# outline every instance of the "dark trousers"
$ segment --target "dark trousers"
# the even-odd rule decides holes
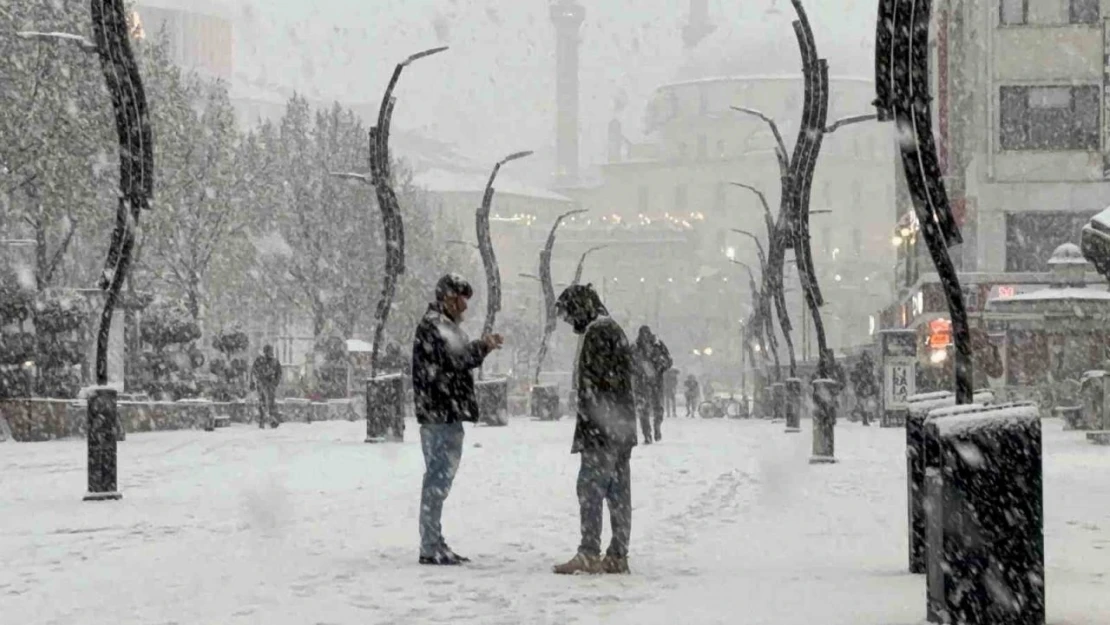
[[[686,404],[686,414],[685,416],[689,418],[697,416],[697,395],[685,394]]]
[[[425,466],[421,495],[421,505],[419,515],[420,550],[422,556],[434,556],[449,549],[442,535],[441,521],[443,505],[449,494],[461,460],[464,438],[464,430],[462,422],[452,424],[426,424],[421,426],[421,443]]]
[[[276,395],[276,388],[270,388],[259,386],[259,427],[263,428],[268,420],[275,425],[279,422],[279,418],[277,414],[275,397]]]
[[[669,418],[677,418],[677,404],[676,393],[672,391],[664,392],[664,408],[665,416]]]
[[[614,557],[628,557],[631,528],[631,485],[630,466],[631,448],[585,450],[581,452],[581,464],[577,485],[577,492],[579,503],[582,541],[578,551],[584,555],[599,556],[603,521],[603,504],[608,501],[612,534],[607,554]]]

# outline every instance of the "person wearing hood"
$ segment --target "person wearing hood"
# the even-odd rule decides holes
[[[640,420],[645,444],[661,440],[661,428],[663,417],[663,394],[664,376],[673,364],[669,351],[663,342],[655,336],[649,327],[645,325],[640,327],[634,348],[635,392]],[[651,429],[654,424],[654,435]]]
[[[441,520],[443,504],[449,493],[461,459],[464,435],[463,422],[477,422],[479,414],[472,371],[481,366],[488,354],[502,346],[502,337],[497,333],[472,342],[460,326],[474,290],[465,279],[455,274],[447,274],[436,285],[436,301],[431,305],[416,329],[412,354],[413,395],[416,418],[420,425],[421,445],[425,463],[419,518],[420,548],[419,563],[433,565],[457,565],[470,561],[452,551],[442,536]]]
[[[633,396],[633,364],[632,351],[624,331],[611,317],[591,285],[572,285],[562,292],[556,303],[556,312],[582,339],[577,370],[577,417],[571,452],[580,454],[580,468],[576,485],[580,511],[581,542],[576,555],[567,562],[553,568],[556,574],[601,573],[629,573],[628,554],[631,529],[631,453],[637,442],[635,402]],[[605,557],[600,557],[604,502],[609,504],[612,538]]]

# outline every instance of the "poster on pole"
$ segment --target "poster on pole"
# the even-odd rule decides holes
[[[908,397],[916,393],[917,354],[917,334],[915,330],[884,330],[879,333],[880,343],[880,370],[882,374],[882,402],[881,425],[888,427],[903,425],[904,410],[908,405]]]

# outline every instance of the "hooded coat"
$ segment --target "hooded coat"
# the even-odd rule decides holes
[[[438,304],[432,304],[417,328],[414,339],[412,361],[412,380],[416,418],[419,424],[447,424],[478,421],[479,413],[472,370],[480,367],[490,350],[482,341],[471,341],[459,325],[448,316]]]
[[[630,344],[622,328],[612,319],[591,286],[573,285],[560,296],[557,307],[562,317],[575,328],[575,332],[583,335],[577,370],[577,418],[571,453],[596,449],[624,449],[634,447],[637,443],[635,400],[633,396],[633,359]]]

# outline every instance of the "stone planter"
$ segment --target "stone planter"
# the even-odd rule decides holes
[[[532,388],[531,401],[531,417],[544,421],[556,421],[561,418],[560,407],[559,390],[557,385],[537,385]]]
[[[404,427],[405,384],[403,374],[391,374],[367,379],[366,402],[366,443],[387,442],[403,442]]]
[[[476,381],[476,392],[480,418],[481,423],[491,426],[507,426],[509,417],[508,402],[508,378],[497,378],[491,379]]]

